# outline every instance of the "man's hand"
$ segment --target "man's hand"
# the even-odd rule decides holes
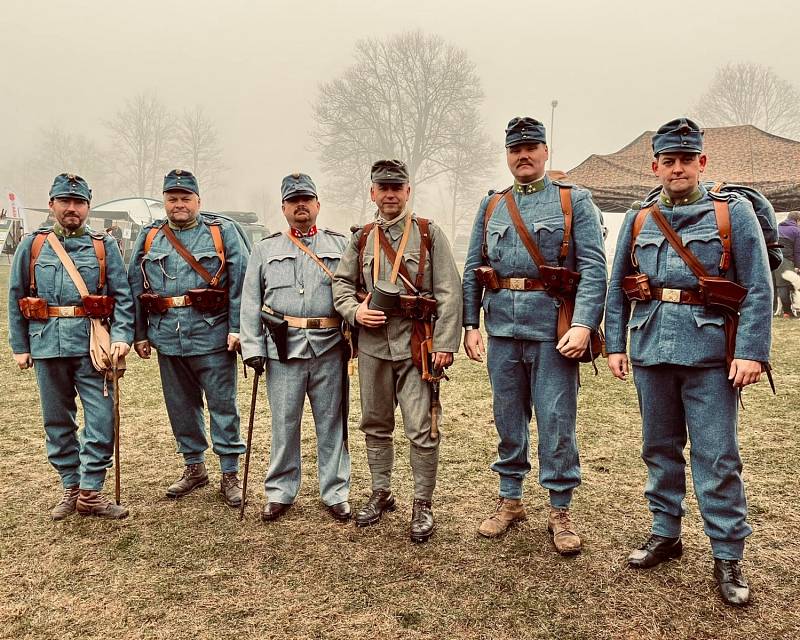
[[[624,353],[614,353],[608,355],[607,364],[612,374],[617,378],[621,380],[625,380],[627,375],[629,372],[629,364],[627,355]]]
[[[355,319],[358,324],[368,328],[376,328],[386,324],[386,316],[382,311],[369,309],[368,305],[373,295],[370,293],[357,309]]]
[[[134,349],[138,356],[143,359],[149,359],[151,354],[151,346],[148,340],[142,340],[134,343]]]
[[[238,351],[240,347],[239,333],[229,333],[227,337],[227,351]]]
[[[588,347],[591,333],[590,329],[580,326],[574,326],[567,331],[555,347],[564,356],[570,358],[577,358],[583,355]]]
[[[760,362],[743,359],[734,359],[731,364],[728,379],[731,380],[734,387],[739,388],[758,382],[761,378],[762,370],[762,366]]]
[[[13,356],[16,363],[21,370],[24,370],[33,367],[33,360],[30,353],[26,353],[18,354],[14,353]]]
[[[447,352],[433,352],[433,368],[439,370],[445,369],[452,365],[454,358],[454,354]]]
[[[257,375],[261,375],[265,372],[266,358],[263,356],[253,356],[244,360],[244,364],[249,367],[252,368]]]
[[[111,355],[112,365],[116,366],[119,360],[125,357],[129,353],[130,349],[130,345],[126,343],[122,342],[115,342],[111,344]]]
[[[469,329],[465,331],[464,342],[464,346],[466,353],[471,360],[479,362],[483,362],[483,357],[486,353],[484,343],[479,329]]]

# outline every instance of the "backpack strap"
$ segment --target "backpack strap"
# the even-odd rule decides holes
[[[430,233],[430,220],[423,218],[416,218],[421,238],[419,262],[415,281],[415,285],[418,291],[422,289],[425,269],[426,253],[432,254],[432,241]]]
[[[210,287],[214,288],[218,285],[220,277],[225,266],[224,257],[219,269],[216,274],[212,277],[209,273],[180,241],[168,225],[163,225],[162,229],[167,239],[179,254],[189,265]],[[216,239],[215,241],[215,249],[216,247]]]
[[[221,225],[217,223],[213,223],[208,225],[209,230],[211,234],[214,245],[215,251],[221,263],[221,265],[216,277],[220,276],[222,271],[224,268],[226,263],[223,240],[221,230]]]
[[[530,256],[537,267],[542,267],[546,262],[533,238],[525,225],[511,191],[507,191],[504,195],[505,202],[514,226]]]
[[[635,242],[645,223],[647,218],[651,211],[654,205],[642,209],[637,213],[632,226],[631,238],[630,259],[632,266],[638,270],[639,265],[635,255]]]
[[[695,255],[685,247],[680,237],[671,226],[660,211],[657,204],[654,204],[651,209],[651,214],[654,221],[660,229],[669,243],[698,279],[708,277],[708,273],[705,268]]]
[[[92,243],[98,262],[99,267],[98,284],[98,293],[102,293],[106,280],[106,252],[103,239],[98,237],[92,236]]]
[[[37,233],[33,239],[31,247],[29,266],[29,288],[32,297],[36,297],[35,269],[35,265],[41,252],[44,242],[46,241],[49,234],[47,231],[42,233]]]
[[[490,220],[499,201],[503,198],[504,194],[510,190],[512,186],[510,186],[501,191],[493,193],[490,198],[484,213],[483,228],[483,233],[482,254],[484,261],[488,261],[487,232],[489,220]]]
[[[573,212],[571,196],[571,187],[559,185],[560,196],[562,212],[564,216],[564,233],[558,258],[559,266],[563,266],[568,254],[573,218]]]

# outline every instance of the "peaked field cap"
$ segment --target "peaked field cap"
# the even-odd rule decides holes
[[[661,126],[653,136],[651,141],[654,155],[670,151],[675,152],[702,153],[704,132],[695,122],[688,118],[682,117],[670,121]]]
[[[199,185],[196,177],[190,171],[181,169],[174,169],[164,176],[163,192],[179,190],[194,193],[199,196]]]
[[[409,174],[407,166],[403,161],[395,159],[389,159],[385,160],[379,160],[374,163],[371,168],[371,183],[392,183],[399,184],[410,183]]]
[[[49,192],[49,198],[67,197],[83,199],[87,202],[91,202],[92,192],[86,180],[77,175],[68,173],[62,173],[56,176]]]
[[[281,192],[282,202],[292,197],[301,196],[305,196],[318,197],[316,187],[313,181],[309,175],[303,173],[295,172],[283,178],[281,186]]]
[[[515,117],[510,120],[505,131],[506,135],[506,139],[505,144],[506,148],[521,144],[530,144],[541,143],[546,144],[546,131],[543,123],[531,117]]]

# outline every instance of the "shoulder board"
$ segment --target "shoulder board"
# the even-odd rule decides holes
[[[262,238],[262,241],[268,239],[270,239],[278,237],[283,235],[283,232],[279,231],[280,232],[275,232]]]
[[[497,191],[498,190],[493,189],[489,189],[487,195],[490,196],[494,195]]]
[[[708,191],[708,194],[711,199],[719,201],[729,201],[736,198],[737,194],[732,191],[726,191],[714,192]]]
[[[30,235],[43,234],[51,232],[54,229],[51,227],[40,227],[31,233]]]
[[[561,187],[577,188],[577,185],[561,180],[551,180],[552,184]]]
[[[148,223],[141,228],[146,229],[156,228],[160,227],[167,222],[167,219],[156,219]]]
[[[91,230],[90,232],[89,230],[89,235],[93,238],[100,240],[104,240],[107,237],[111,237],[106,234],[106,233],[98,231]]]
[[[326,229],[322,229],[323,232],[329,235],[335,236],[338,237],[346,237],[345,234],[329,229],[325,228]]]
[[[223,226],[223,220],[219,218],[202,215],[201,220],[207,225]]]

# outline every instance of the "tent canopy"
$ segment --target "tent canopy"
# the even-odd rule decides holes
[[[709,159],[703,179],[744,184],[758,189],[769,199],[777,211],[800,210],[800,142],[767,133],[751,125],[705,128],[704,149]],[[568,180],[587,188],[592,192],[595,201],[603,211],[624,211],[659,183],[651,171],[652,154],[651,139],[654,131],[646,131],[619,151],[608,155],[592,155],[568,173]]]

